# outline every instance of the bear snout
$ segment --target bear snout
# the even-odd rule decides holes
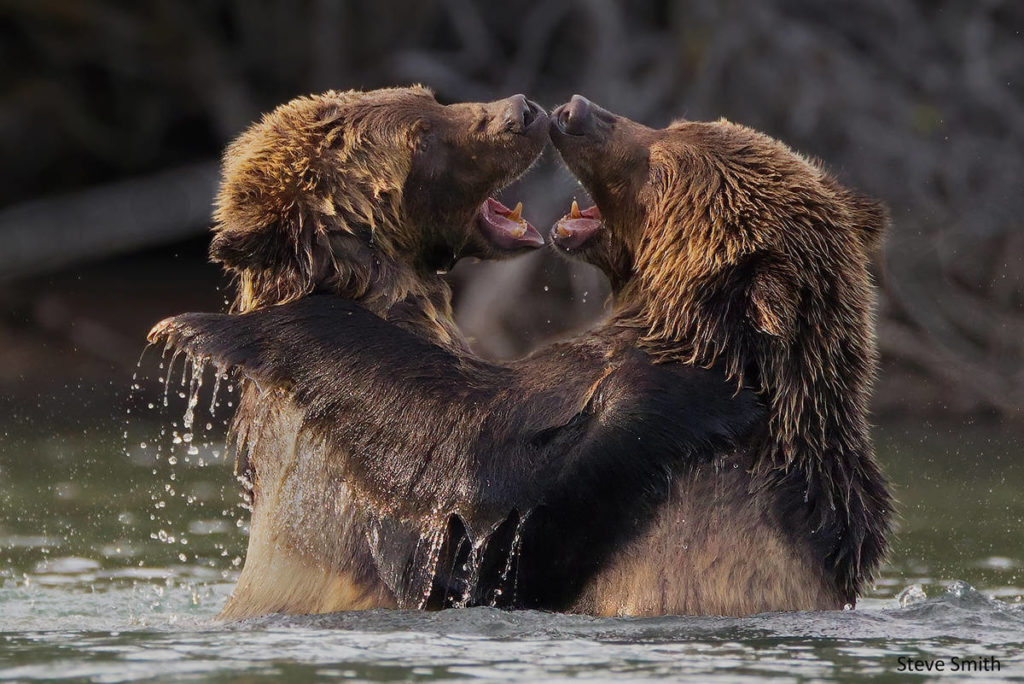
[[[504,111],[503,118],[505,129],[511,132],[521,134],[527,132],[533,125],[546,116],[544,110],[537,104],[529,100],[521,93],[507,98],[507,104]]]
[[[581,136],[587,133],[592,127],[592,116],[593,104],[583,96],[577,94],[572,97],[570,101],[558,107],[552,114],[552,125],[561,133],[565,135]]]

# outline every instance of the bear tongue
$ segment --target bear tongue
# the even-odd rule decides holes
[[[479,224],[486,237],[499,248],[506,249],[536,248],[544,244],[543,238],[531,224],[521,217],[521,202],[514,210],[510,210],[498,201],[492,198],[488,198],[481,207],[479,214]]]

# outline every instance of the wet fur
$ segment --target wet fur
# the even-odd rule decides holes
[[[635,346],[635,333],[614,325],[600,327],[580,338],[550,346],[522,361],[500,366],[444,349],[399,329],[354,304],[325,295],[242,315],[186,314],[164,322],[153,337],[224,369],[234,367],[269,393],[285,389],[295,402],[284,414],[287,439],[295,441],[307,460],[296,480],[306,497],[287,496],[268,507],[308,533],[315,548],[334,539],[337,513],[330,504],[336,495],[350,496],[367,515],[373,560],[401,608],[478,604],[604,613],[612,604],[626,611],[661,613],[684,605],[671,595],[664,601],[634,606],[623,592],[596,600],[593,594],[629,548],[661,525],[660,515],[678,480],[704,482],[715,463],[733,452],[764,413],[753,392],[737,392],[720,369],[701,369],[678,363],[656,364]],[[748,604],[733,595],[723,601],[695,585],[691,608],[741,613]],[[726,523],[703,529],[706,543],[727,546],[734,527]],[[755,604],[783,610],[787,603],[764,598]],[[263,435],[239,436],[242,451]],[[257,497],[276,494],[257,482]],[[327,540],[316,537],[320,529],[330,530]]]
[[[639,347],[661,362],[723,367],[737,385],[758,390],[768,406],[767,421],[744,447],[750,476],[746,489],[771,509],[770,532],[800,563],[827,578],[837,598],[827,601],[792,601],[793,606],[835,607],[854,602],[884,556],[893,502],[874,458],[868,427],[868,401],[876,364],[873,313],[875,295],[868,267],[889,219],[883,207],[840,186],[821,166],[766,135],[729,122],[680,122],[656,131],[596,107],[591,129],[583,136],[551,135],[562,157],[595,198],[606,222],[596,244],[574,255],[601,267],[612,280],[616,301],[615,321],[639,331]],[[741,510],[743,503],[737,500],[732,518],[756,517]]]
[[[684,122],[658,132],[608,114],[601,138],[577,150],[555,137],[556,147],[602,208],[607,230],[579,256],[601,267],[612,280],[616,301],[612,319],[580,340],[551,347],[518,364],[493,367],[459,350],[407,348],[398,330],[384,329],[346,309],[351,329],[316,310],[339,306],[338,302],[302,301],[252,316],[284,316],[275,328],[268,319],[176,318],[155,333],[172,344],[233,367],[295,398],[283,411],[315,449],[324,449],[344,474],[305,483],[357,497],[370,516],[373,556],[399,606],[491,603],[607,614],[745,614],[767,610],[832,609],[854,602],[884,554],[892,504],[867,438],[866,400],[874,367],[871,284],[866,265],[885,225],[885,211],[841,187],[818,167],[776,141],[735,124]],[[615,410],[634,403],[643,409],[623,416]],[[603,398],[626,397],[609,409]]]
[[[484,198],[526,170],[544,146],[546,131],[528,135],[507,131],[501,124],[502,103],[463,103],[443,108],[424,87],[362,91],[334,92],[298,98],[272,111],[237,138],[225,151],[210,255],[235,277],[236,291],[232,311],[245,312],[294,301],[314,293],[329,293],[359,302],[376,314],[449,349],[467,349],[452,317],[450,288],[437,273],[461,257],[504,258],[476,233],[472,219]],[[333,473],[333,461],[296,442],[298,412],[288,394],[245,381],[228,436],[236,448],[236,473],[248,482],[253,512],[245,564],[235,589],[220,617],[236,618],[275,612],[307,613],[396,606],[396,596],[380,577],[369,545],[366,515]]]

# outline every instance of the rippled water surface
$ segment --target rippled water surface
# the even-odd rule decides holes
[[[991,667],[995,658],[1000,671],[970,672],[970,678],[1024,679],[1024,472],[1021,440],[980,429],[947,433],[941,429],[883,430],[878,437],[879,456],[898,488],[903,516],[891,559],[870,596],[850,612],[761,615],[742,619],[704,618],[609,619],[478,609],[434,613],[376,612],[307,617],[276,616],[225,626],[212,619],[228,594],[245,546],[244,516],[228,466],[211,446],[195,448],[185,440],[157,456],[155,443],[132,433],[126,455],[118,434],[36,435],[0,432],[0,656],[0,679],[26,680],[64,678],[100,681],[210,679],[220,681],[270,679],[300,681],[345,677],[364,679],[626,679],[667,676],[679,679],[741,681],[762,677],[815,681],[879,676],[901,682],[900,657],[943,662],[948,675],[960,658]]]

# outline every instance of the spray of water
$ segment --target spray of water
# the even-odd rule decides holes
[[[153,520],[159,522],[160,530],[152,535],[160,542],[176,546],[178,560],[185,562],[187,558],[188,535],[181,531],[175,532],[180,526],[168,513],[167,502],[173,497],[189,497],[177,487],[179,466],[205,465],[205,459],[193,460],[203,452],[201,445],[204,435],[208,438],[213,424],[199,419],[201,401],[212,418],[216,416],[219,408],[226,407],[228,415],[235,406],[235,385],[231,383],[229,370],[200,357],[175,349],[165,348],[160,366],[163,389],[163,414],[160,443],[166,450],[166,481],[153,494]],[[518,557],[522,550],[524,526],[529,516],[529,512],[519,516],[498,577],[490,597],[479,596],[481,574],[488,544],[500,526],[500,522],[486,530],[476,530],[469,540],[470,548],[459,570],[460,586],[452,604],[461,608],[481,599],[495,605],[516,600],[518,588]],[[404,607],[422,609],[430,600],[442,552],[448,533],[448,521],[460,512],[451,510],[436,510],[421,530],[415,545],[412,575],[401,578],[410,568],[387,568],[382,563],[380,571],[391,575],[389,583],[400,595],[410,596]],[[250,459],[256,456],[264,429],[261,413],[257,410],[249,423],[228,437],[233,441],[227,445]],[[243,494],[243,507],[251,511],[253,485],[243,472],[238,478]],[[172,419],[166,414],[174,415],[169,386],[176,382],[180,388],[175,395],[185,403],[179,420]],[[302,495],[310,500],[319,500],[323,492],[310,492]],[[212,373],[212,383],[203,382],[205,373]],[[233,521],[240,527],[245,523],[240,516]],[[402,581],[413,582],[402,590]],[[204,387],[211,395],[204,399]],[[232,563],[237,566],[241,559],[235,558]],[[177,365],[178,357],[183,357],[181,365]],[[379,564],[383,559],[376,553]],[[367,539],[373,547],[374,539]]]
[[[190,527],[199,530],[198,534],[208,534],[210,529],[227,529],[196,518],[197,511],[205,506],[211,494],[201,494],[203,483],[184,485],[182,467],[206,466],[208,462],[219,461],[224,451],[219,438],[214,436],[214,427],[220,420],[217,415],[221,382],[228,377],[223,369],[216,368],[208,405],[210,419],[201,421],[199,405],[204,389],[204,374],[209,371],[204,361],[165,347],[157,360],[151,358],[149,344],[140,355],[133,375],[123,434],[123,452],[126,458],[152,463],[153,480],[135,485],[148,487],[151,505],[148,517],[153,532],[148,537],[171,548],[173,558],[182,563],[201,561],[211,567],[218,567],[230,555],[225,541],[213,544],[220,557],[198,558],[190,552]],[[171,397],[172,384],[181,388],[174,393],[185,403],[184,411],[174,418],[176,404]],[[238,511],[220,510],[220,517],[241,526]],[[132,517],[125,515],[125,533],[129,537],[137,532],[130,528]],[[162,400],[146,400],[147,395],[162,396]],[[230,570],[223,568],[222,574],[229,574]],[[184,505],[170,505],[180,500]],[[157,386],[146,386],[154,380]],[[184,361],[178,366],[179,356]]]

